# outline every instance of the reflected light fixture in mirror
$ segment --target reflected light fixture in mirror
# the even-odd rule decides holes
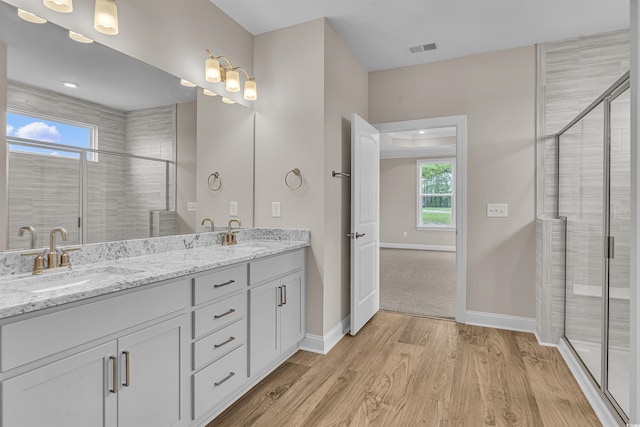
[[[43,4],[48,8],[55,11],[63,13],[69,13],[73,11],[73,5],[72,0],[43,0]]]
[[[117,35],[119,31],[118,22],[117,7],[114,0],[96,0],[95,6],[94,23],[94,28],[101,33],[108,35]]]
[[[215,56],[206,48],[206,52],[209,58],[205,60],[205,77],[208,82],[219,82],[221,81],[226,83],[225,87],[228,92],[240,92],[240,80],[239,69],[243,72],[246,79],[244,87],[244,99],[252,101],[257,99],[257,84],[254,77],[250,76],[243,67],[235,67],[227,57],[223,56]],[[220,65],[219,59],[225,60],[226,65]]]
[[[92,43],[95,41],[94,40],[79,33],[69,30],[69,38],[77,42],[87,44]]]
[[[18,8],[18,16],[22,19],[29,22],[38,24],[42,24],[47,22],[47,20],[25,10]]]
[[[181,79],[180,83],[182,86],[189,87],[197,87],[195,86],[197,85],[192,82],[185,79]]]
[[[205,95],[215,97],[213,96],[218,96],[218,94],[212,91],[207,89],[203,89],[203,94]]]
[[[232,100],[228,98],[224,97],[222,97],[222,101],[227,104],[235,104],[235,101]]]

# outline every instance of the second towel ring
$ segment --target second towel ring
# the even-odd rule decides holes
[[[219,172],[218,173],[217,171],[210,174],[207,180],[208,186],[211,191],[218,191],[221,189],[222,183]],[[218,180],[218,185],[214,187],[214,183]],[[212,179],[213,176],[213,181]]]
[[[303,182],[303,178],[301,172],[298,168],[295,168],[286,173],[285,178],[284,177],[285,184],[289,189],[293,190],[297,190],[302,186]],[[290,174],[293,174],[299,177],[299,183],[298,185],[294,187],[289,184],[288,179]]]

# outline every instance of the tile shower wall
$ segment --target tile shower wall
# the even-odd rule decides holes
[[[564,328],[564,289],[565,285],[564,242],[564,222],[554,219],[558,212],[558,179],[556,167],[558,154],[553,136],[591,103],[629,69],[629,31],[623,30],[613,32],[541,44],[538,49],[538,189],[537,279],[536,312],[538,332],[543,342],[557,343]],[[601,241],[570,242],[568,248],[575,247],[565,256],[574,265],[567,272],[571,284],[602,286],[601,253],[597,248]],[[562,196],[564,213],[579,210],[585,219],[581,221],[570,221],[567,229],[570,239],[583,235],[597,215],[602,215],[602,204],[585,204],[567,185]],[[616,345],[628,345],[628,320],[623,313],[628,313],[628,299],[611,299],[611,344]],[[596,316],[582,316],[579,321],[569,321],[571,338],[588,340],[600,327],[601,319]],[[568,316],[586,312],[597,313],[601,304],[601,298],[595,296],[571,295],[566,306]],[[582,173],[572,169],[575,157],[565,154],[561,159],[561,171],[569,174],[564,181],[568,183],[572,175],[575,181]],[[623,176],[629,172],[623,157],[612,158],[612,171]],[[611,287],[628,287],[628,281],[624,280],[624,270],[611,280]],[[623,215],[627,201],[620,199],[613,202],[613,209]],[[621,242],[619,256],[628,258],[628,243]],[[602,144],[602,136],[593,140],[594,144]]]
[[[167,185],[172,195],[175,179],[167,179],[165,163],[129,159],[125,157],[100,153],[96,161],[87,161],[87,214],[84,220],[87,231],[87,242],[96,242],[148,237],[151,229],[151,210],[167,210],[165,195]],[[43,115],[97,126],[97,149],[154,157],[158,155],[173,156],[174,137],[166,136],[175,130],[175,108],[172,106],[126,113],[107,107],[15,82],[8,84],[8,107],[19,112]],[[78,243],[78,218],[80,214],[79,161],[67,158],[10,153],[9,249],[28,248],[28,238],[16,236],[21,225],[31,224],[39,231],[37,247],[48,246],[48,231],[56,226],[64,226],[70,233],[69,243]],[[176,227],[165,220],[160,233],[169,234]],[[146,130],[148,137],[146,146],[142,134]]]

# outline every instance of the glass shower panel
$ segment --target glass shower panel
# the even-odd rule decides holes
[[[37,239],[36,248],[49,247],[49,231],[56,227],[64,227],[68,233],[68,240],[63,243],[59,235],[56,243],[67,245],[80,243],[79,220],[81,213],[80,170],[79,152],[55,148],[53,152],[17,143],[10,143],[9,148],[9,176],[8,191],[9,249],[29,249],[29,240],[28,233],[19,238],[18,230],[21,226],[32,225],[36,230]]]
[[[142,238],[175,234],[176,225],[176,216],[174,207],[175,167],[171,162],[151,160],[99,152],[97,162],[87,161],[87,207],[86,230],[88,243]]]
[[[609,392],[624,412],[629,415],[629,391],[630,305],[630,194],[630,92],[628,88],[610,103],[610,129],[611,133],[610,154],[610,192],[609,219],[610,234],[614,239],[614,255],[609,261],[609,283],[608,362],[607,371]]]
[[[566,218],[566,266],[565,335],[598,384],[601,384],[603,329],[602,331],[604,269],[604,107],[601,103],[560,137],[559,152],[560,171],[559,182],[559,215]]]

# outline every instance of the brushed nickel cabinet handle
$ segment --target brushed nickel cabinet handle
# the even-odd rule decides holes
[[[278,288],[279,296],[278,303],[278,307],[281,307],[283,304],[283,297],[282,288],[280,285]]]
[[[113,388],[109,389],[111,393],[115,394],[117,393],[118,385],[118,378],[117,361],[117,357],[115,356],[110,356],[109,358],[113,363],[112,379],[113,383]]]
[[[216,349],[221,347],[235,340],[235,337],[231,336],[230,338],[223,342],[219,344],[215,344],[214,347]]]
[[[214,319],[218,319],[233,313],[237,310],[234,309],[230,309],[226,312],[218,315],[214,315]]]
[[[282,286],[283,290],[284,297],[283,301],[283,305],[286,305],[287,303],[287,294],[286,285],[284,285]]]
[[[235,280],[229,280],[229,281],[220,284],[216,284],[212,287],[215,289],[216,288],[222,287],[235,283]]]
[[[214,386],[219,386],[223,384],[223,383],[227,381],[235,375],[235,372],[230,372],[226,377],[219,381],[214,383]]]
[[[129,351],[124,351],[122,352],[125,356],[125,381],[122,385],[128,387],[130,386],[130,355]]]

